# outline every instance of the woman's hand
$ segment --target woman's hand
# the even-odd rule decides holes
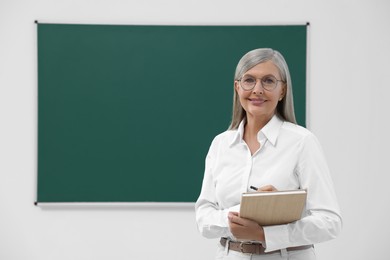
[[[267,185],[265,186],[261,186],[263,187],[258,188],[258,192],[264,192],[277,191],[277,189],[272,185]]]
[[[265,239],[263,227],[262,227],[254,221],[240,217],[238,212],[229,212],[228,216],[229,222],[229,226],[230,230],[234,237],[240,240],[245,240],[265,242]],[[266,185],[258,188],[258,192],[266,192],[277,191],[277,189],[272,185]]]
[[[264,231],[262,227],[254,221],[240,217],[238,212],[229,212],[228,216],[229,222],[229,226],[230,230],[234,237],[240,240],[250,240],[264,242],[265,240]],[[272,185],[266,185],[258,188],[258,192],[266,192],[277,191],[277,189]]]
[[[234,237],[238,239],[239,240],[258,241],[263,242],[265,241],[264,232],[263,228],[260,225],[253,221],[248,219],[242,218],[238,215],[240,214],[236,212],[229,212],[228,217],[230,230]]]

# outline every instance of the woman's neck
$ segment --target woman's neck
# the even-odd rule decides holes
[[[251,153],[251,155],[253,155],[259,150],[261,145],[257,138],[257,135],[260,130],[269,122],[270,118],[266,120],[258,118],[248,117],[247,116],[244,132],[244,136],[243,138],[247,145]]]
[[[245,128],[245,132],[250,136],[257,136],[257,133],[270,121],[272,117],[268,118],[260,118],[251,116],[247,116]]]

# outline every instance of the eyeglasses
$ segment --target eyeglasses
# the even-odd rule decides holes
[[[277,80],[274,76],[270,75],[268,75],[259,79],[263,88],[268,91],[273,91],[277,86],[279,81],[284,82],[283,80]],[[253,90],[257,83],[257,79],[255,77],[248,75],[246,75],[239,80],[241,88],[246,91],[247,91]]]

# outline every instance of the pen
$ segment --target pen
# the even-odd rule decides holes
[[[256,191],[258,190],[258,188],[253,186],[250,186],[250,188]]]

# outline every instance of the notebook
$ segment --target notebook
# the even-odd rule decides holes
[[[300,219],[306,202],[307,194],[307,190],[289,190],[287,191],[257,192],[243,193],[241,198],[240,215],[241,217],[253,220],[263,226],[286,224]]]

